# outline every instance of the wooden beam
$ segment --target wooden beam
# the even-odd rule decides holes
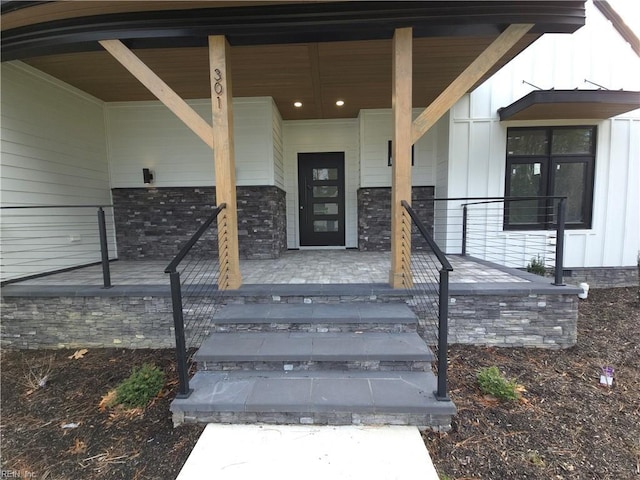
[[[407,217],[404,213],[404,207],[400,204],[404,200],[411,203],[411,159],[412,91],[412,28],[395,29],[393,40],[392,67],[392,108],[394,121],[392,147],[392,194],[391,261],[390,284],[392,288],[407,288],[411,286],[410,260],[411,248],[411,224],[407,222]]]
[[[189,128],[213,150],[214,146],[212,127],[173,90],[138,57],[119,40],[107,40],[99,42],[103,47],[166,106]]]
[[[413,121],[412,130],[412,142],[415,143],[484,75],[532,28],[533,24],[516,24],[510,26],[501,34],[495,40]]]
[[[218,217],[218,226],[219,253],[221,273],[218,285],[220,289],[236,289],[240,287],[242,282],[239,266],[239,258],[235,169],[231,70],[228,62],[229,56],[229,46],[225,36],[209,36],[210,75],[213,119],[213,139],[216,146],[214,150],[216,194],[216,204],[226,203],[226,207]]]

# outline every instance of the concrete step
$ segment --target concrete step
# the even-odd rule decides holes
[[[430,349],[416,333],[386,333],[382,332],[346,333],[319,333],[297,332],[267,333],[217,333],[210,336],[202,345],[194,357],[200,370],[273,370],[287,371],[328,369],[333,370],[376,370],[389,371],[393,370],[424,371],[429,370],[434,357]]]
[[[362,425],[412,425],[448,429],[456,407],[449,401],[436,401],[433,392],[436,388],[436,377],[430,372],[373,372],[317,371],[294,372],[268,371],[262,372],[234,371],[230,372],[199,372],[189,381],[193,392],[187,399],[175,399],[171,405],[174,424],[191,423],[240,423]]]
[[[228,305],[216,312],[214,331],[221,332],[246,331],[264,331],[268,332],[287,331],[299,331],[325,333],[334,332],[376,331],[389,332],[411,332],[416,330],[417,318],[405,303],[373,303],[355,302],[339,304],[258,304]]]

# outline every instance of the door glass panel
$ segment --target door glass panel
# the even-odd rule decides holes
[[[518,155],[546,155],[548,142],[546,129],[533,129],[529,130],[525,129],[511,129],[508,131],[507,146],[507,156]]]
[[[552,143],[552,154],[590,154],[593,150],[593,128],[562,128],[553,130]]]
[[[338,220],[314,220],[313,225],[314,232],[338,232]]]
[[[581,162],[577,163],[559,163],[555,165],[554,180],[554,194],[558,196],[567,196],[566,213],[566,222],[584,222],[583,213],[583,206],[584,190],[586,182],[586,164]]]
[[[338,197],[338,186],[313,186],[313,198],[334,198]]]
[[[338,179],[338,168],[314,168],[313,171],[313,181],[334,180]]]
[[[514,197],[540,196],[542,191],[542,165],[538,162],[531,163],[512,163],[510,175],[510,190],[507,196]],[[509,224],[533,224],[537,223],[539,214],[538,201],[534,200],[525,200],[523,201],[514,201],[509,203]]]
[[[313,205],[313,211],[314,215],[338,215],[338,203],[317,203]]]

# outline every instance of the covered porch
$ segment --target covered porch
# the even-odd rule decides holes
[[[3,342],[17,347],[70,346],[176,347],[180,387],[172,408],[175,423],[204,422],[350,424],[405,424],[447,429],[455,409],[447,394],[447,347],[449,341],[562,348],[575,342],[575,288],[558,285],[486,263],[445,256],[432,237],[428,208],[434,197],[446,198],[449,179],[437,166],[448,161],[448,128],[433,129],[459,100],[544,33],[572,33],[584,23],[584,3],[502,2],[317,2],[311,3],[147,2],[143,5],[103,2],[70,9],[67,2],[3,4],[3,59],[29,63],[12,67],[14,89],[25,69],[36,68],[108,104],[91,110],[109,119],[96,136],[108,139],[98,172],[85,189],[70,181],[63,205],[81,197],[114,208],[112,232],[121,260],[114,263],[112,288],[99,287],[100,271],[75,270],[44,279],[14,283],[3,288]],[[169,248],[171,288],[150,251],[164,243]],[[324,250],[289,252],[286,247],[373,248],[381,253]],[[264,243],[270,248],[267,261],[242,259]],[[188,348],[197,348],[198,372],[190,379]],[[124,263],[126,246],[149,262]],[[216,206],[201,217],[193,213],[198,203]],[[47,252],[48,240],[44,235],[32,251]],[[62,235],[64,244],[82,242],[82,236]],[[129,104],[156,97],[161,104]],[[202,237],[204,252],[190,252]],[[420,169],[413,174],[414,148]],[[20,194],[10,203],[25,207]]]

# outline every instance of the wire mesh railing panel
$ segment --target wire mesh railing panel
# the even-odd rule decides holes
[[[206,337],[210,334],[214,316],[220,304],[217,287],[220,269],[217,248],[212,247],[217,244],[217,228],[212,227],[203,237],[201,242],[196,243],[179,268],[181,281],[183,313],[186,345],[189,349],[197,349]],[[216,242],[209,241],[215,236]]]
[[[412,298],[410,306],[418,318],[419,333],[431,348],[437,356],[439,311],[439,271],[441,267],[437,258],[431,253],[427,251],[428,244],[419,234],[417,227],[413,225],[412,251],[410,265],[413,283],[411,289]],[[423,251],[415,251],[413,247],[422,247]]]
[[[217,221],[219,213],[226,207],[222,204],[214,209],[211,214],[184,245],[165,270],[170,276],[179,384],[179,397],[186,397],[190,395],[189,382],[189,373],[193,364],[192,356],[211,332],[215,314],[219,307],[222,298],[218,288],[221,272],[218,250],[218,230]]]
[[[435,353],[435,372],[437,376],[437,389],[434,393],[437,400],[448,400],[447,387],[448,320],[449,272],[453,270],[449,262],[434,240],[431,226],[427,227],[407,202],[402,201],[404,221],[411,225],[411,240],[409,256],[409,269],[412,281],[407,282],[412,297],[409,303],[418,319],[418,332]]]

